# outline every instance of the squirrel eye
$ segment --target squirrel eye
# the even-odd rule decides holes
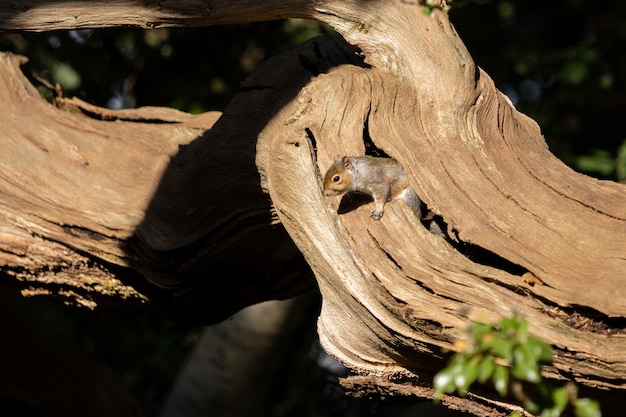
[[[332,179],[333,182],[336,183],[340,181],[340,177],[339,175],[335,175]]]

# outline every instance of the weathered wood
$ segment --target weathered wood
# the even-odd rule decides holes
[[[90,1],[87,6],[81,2],[52,2],[44,0],[17,0],[10,2],[0,2],[0,30],[14,30],[38,32],[65,29],[100,28],[131,26],[147,28],[172,27],[188,27],[263,21],[280,19],[290,17],[310,17],[313,8],[311,1],[301,0],[280,0],[266,1],[254,0],[236,1],[220,0],[208,2],[201,0],[163,1],[152,1],[138,2],[131,0],[99,1]]]
[[[171,125],[141,124],[141,130],[135,122],[108,122],[85,116],[76,101],[60,100],[65,110],[61,111],[43,100],[22,72],[23,58],[4,53],[0,58],[1,72],[0,89],[3,105],[0,132],[3,150],[0,154],[0,200],[2,215],[0,260],[3,272],[23,282],[27,294],[65,294],[68,300],[91,307],[96,303],[87,293],[101,294],[101,300],[121,298],[134,305],[148,304],[148,297],[139,290],[121,281],[119,267],[129,267],[129,261],[120,243],[131,237],[145,210],[162,173],[180,143],[186,143],[198,135],[199,130],[163,129]],[[93,257],[102,260],[98,266],[94,264]],[[150,113],[139,109],[136,114]]]
[[[318,328],[325,348],[360,372],[397,377],[429,376],[429,367],[442,366],[432,359],[448,348],[469,320],[488,320],[518,312],[529,320],[533,331],[557,347],[557,360],[548,375],[576,380],[593,387],[625,389],[626,381],[625,287],[626,271],[626,194],[623,185],[595,180],[573,172],[550,154],[535,122],[517,112],[481,70],[476,72],[461,45],[431,40],[438,27],[450,27],[442,14],[429,19],[416,13],[407,20],[408,10],[390,9],[383,20],[361,14],[368,37],[396,45],[394,62],[408,63],[400,73],[393,65],[379,69],[341,69],[316,79],[293,104],[274,119],[267,135],[272,156],[268,181],[273,201],[283,221],[315,272],[325,300]],[[450,234],[471,250],[475,244],[506,260],[505,266],[476,263],[462,251],[427,232],[401,204],[378,223],[369,219],[369,207],[336,217],[322,197],[316,179],[330,165],[335,154],[363,154],[368,136],[375,146],[403,163],[419,196],[448,223]],[[447,80],[442,79],[436,67],[460,69],[446,72]],[[314,138],[315,159],[309,138]]]
[[[532,331],[556,347],[556,365],[545,370],[549,377],[576,380],[590,388],[622,390],[626,389],[626,189],[620,184],[595,180],[573,172],[549,153],[536,122],[517,112],[484,72],[477,68],[441,9],[425,16],[419,6],[398,1],[330,1],[324,2],[213,2],[211,12],[202,12],[199,2],[180,2],[177,10],[132,4],[123,18],[96,2],[89,13],[73,19],[49,19],[55,3],[42,2],[24,11],[0,12],[3,28],[38,30],[154,23],[180,26],[307,16],[329,23],[362,52],[366,65],[361,65],[355,52],[337,42],[316,43],[270,63],[250,79],[207,134],[180,126],[116,122],[92,121],[83,126],[84,115],[66,113],[38,104],[49,116],[34,126],[0,124],[11,150],[1,161],[4,242],[2,263],[14,277],[23,273],[39,286],[61,271],[75,279],[74,289],[89,281],[76,272],[86,264],[92,280],[100,269],[107,279],[116,278],[121,270],[107,267],[113,264],[136,271],[164,289],[163,295],[187,305],[190,314],[218,317],[254,301],[298,292],[305,272],[298,254],[278,224],[276,213],[315,274],[324,299],[318,329],[325,349],[374,385],[382,378],[415,385],[415,396],[431,396],[424,386],[470,320],[490,321],[515,312],[529,319]],[[452,242],[430,234],[403,204],[389,204],[380,223],[370,219],[368,206],[337,215],[338,200],[324,200],[319,179],[336,154],[358,155],[377,149],[401,161],[417,194],[447,223]],[[2,81],[14,94],[5,120],[18,119],[37,94],[33,89],[18,87],[24,80],[13,64],[13,76]],[[255,281],[231,279],[252,268],[234,260],[243,256],[255,265],[273,261],[265,276]],[[488,401],[472,406],[475,397],[458,401],[480,415]],[[278,242],[279,248],[257,253],[259,242]],[[135,300],[148,297],[131,286]],[[611,405],[623,406],[620,393]],[[93,259],[104,261],[93,268]]]
[[[118,111],[103,110],[75,99],[58,98],[56,107],[44,101],[20,69],[25,59],[6,53],[0,56],[0,95],[4,105],[0,127],[3,151],[0,155],[0,202],[2,209],[0,260],[2,274],[17,280],[25,295],[52,295],[91,308],[108,306],[120,308],[167,309],[185,319],[208,323],[222,320],[247,305],[273,298],[286,298],[311,288],[313,282],[303,258],[273,214],[269,198],[261,188],[255,163],[258,123],[264,124],[262,117],[241,125],[252,103],[270,109],[264,102],[273,96],[251,86],[231,107],[228,114],[214,125],[219,113],[193,116],[172,110],[149,108]]]
[[[403,104],[398,82],[373,70],[342,68],[316,79],[292,106],[283,110],[267,133],[272,155],[268,183],[279,214],[315,272],[325,300],[320,321],[320,334],[329,350],[354,367],[386,375],[410,369],[441,365],[426,359],[448,348],[469,320],[488,320],[518,312],[529,319],[534,332],[560,348],[556,364],[564,372],[581,366],[580,359],[584,357],[585,376],[579,378],[593,386],[623,387],[626,339],[622,321],[613,321],[599,313],[577,319],[572,317],[573,307],[559,298],[569,290],[570,280],[566,273],[550,277],[551,285],[528,280],[524,274],[474,262],[455,246],[428,232],[403,204],[391,205],[379,223],[369,218],[369,206],[337,216],[336,201],[331,205],[321,196],[319,174],[332,163],[332,155],[341,152],[359,154],[365,151],[363,126],[367,125],[375,145],[379,144],[375,131],[386,131],[384,150],[399,159],[411,155],[441,152],[442,143],[434,143],[420,135],[395,136],[393,126],[402,124],[402,112],[394,118],[392,108],[383,108],[377,97],[393,91],[395,105]],[[445,194],[439,197],[432,185],[449,180],[448,187],[472,186],[473,177],[462,174],[415,182],[415,187],[433,192],[424,201],[438,208],[445,218],[464,204],[470,208],[479,197],[468,195],[450,202]],[[443,155],[430,166],[449,163],[473,165],[475,156],[464,151],[463,140],[444,144],[453,161]],[[609,310],[600,297],[574,294],[590,309],[620,315],[619,309]],[[602,294],[606,299],[621,290],[620,259],[603,261],[613,267],[615,288]],[[501,201],[489,207],[489,215],[505,216],[510,208]],[[467,232],[454,222],[455,235],[472,237],[479,225]],[[607,228],[604,233],[619,242],[621,229]],[[315,138],[317,164],[314,159],[307,133]],[[516,166],[503,166],[493,168],[502,175]],[[586,326],[595,316],[603,327]],[[527,234],[513,235],[523,245]],[[349,119],[338,110],[350,107]],[[534,273],[531,262],[520,266]],[[557,162],[546,151],[544,160]],[[495,234],[489,227],[479,233]],[[409,154],[407,147],[421,151]],[[406,153],[393,153],[396,147]],[[288,168],[292,175],[281,175]],[[498,192],[490,195],[497,201]],[[526,225],[511,224],[519,229]],[[342,141],[336,141],[339,131]]]

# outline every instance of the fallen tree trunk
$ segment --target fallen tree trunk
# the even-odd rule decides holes
[[[528,318],[532,331],[556,347],[555,365],[545,370],[550,377],[576,380],[588,387],[621,391],[626,388],[626,210],[624,185],[595,180],[573,172],[550,153],[536,123],[517,111],[470,58],[442,9],[425,16],[419,6],[391,1],[357,2],[332,1],[311,3],[247,2],[241,21],[253,10],[257,21],[289,16],[317,18],[330,24],[360,50],[359,54],[340,41],[319,40],[269,62],[252,77],[214,125],[190,116],[148,109],[116,113],[61,98],[59,110],[41,101],[19,72],[19,58],[3,57],[3,101],[11,104],[0,127],[7,151],[1,161],[2,249],[0,257],[5,275],[30,283],[24,293],[52,292],[89,305],[126,297],[130,304],[169,308],[189,320],[218,321],[244,306],[267,299],[289,297],[310,287],[309,266],[324,296],[318,331],[325,349],[362,377],[351,386],[393,381],[391,391],[430,397],[430,377],[470,320],[492,321],[515,312]],[[403,164],[413,188],[433,212],[445,220],[450,241],[429,233],[406,206],[390,203],[381,222],[370,220],[367,206],[337,215],[337,201],[324,199],[319,179],[336,154],[362,154],[366,152],[390,154]],[[116,20],[114,13],[75,19],[73,27],[145,24],[197,25],[237,21],[236,3],[219,4],[207,15],[191,2],[185,11],[143,9],[152,19],[128,13]],[[50,23],[47,3],[2,19],[2,27],[41,30],[72,27],[71,18]],[[448,400],[452,406],[481,414],[487,409],[503,410],[486,399]],[[278,221],[305,257],[306,264]]]
[[[2,128],[3,146],[0,190],[3,220],[1,231],[3,273],[18,279],[25,295],[56,295],[67,302],[92,307],[166,309],[185,320],[209,324],[225,319],[245,306],[275,298],[288,298],[313,287],[308,267],[271,210],[270,201],[259,186],[259,176],[254,164],[257,123],[248,122],[242,130],[232,127],[248,114],[248,103],[213,124],[220,114],[193,116],[172,110],[149,108],[112,112],[72,99],[56,98],[57,108],[45,102],[21,72],[22,57],[2,55],[2,99],[6,104]],[[250,103],[256,94],[261,102],[272,97],[252,91],[238,99]]]

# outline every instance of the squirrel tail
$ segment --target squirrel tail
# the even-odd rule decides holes
[[[408,186],[403,193],[402,197],[412,210],[419,221],[423,218],[422,212],[422,203],[420,199],[416,193]]]

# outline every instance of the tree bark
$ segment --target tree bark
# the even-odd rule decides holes
[[[298,294],[309,286],[309,266],[324,297],[318,328],[323,347],[361,377],[346,386],[382,385],[394,392],[429,397],[431,376],[471,320],[492,321],[515,312],[529,319],[532,331],[556,347],[555,365],[544,370],[548,377],[575,380],[591,389],[623,391],[626,387],[626,189],[621,184],[593,179],[572,171],[550,153],[536,123],[519,112],[474,63],[441,8],[426,16],[419,5],[386,0],[365,2],[336,0],[324,2],[213,2],[209,11],[197,2],[179,2],[176,9],[128,2],[94,4],[27,2],[22,9],[0,5],[0,29],[44,30],[125,25],[156,26],[190,26],[292,17],[316,18],[333,26],[360,54],[338,40],[318,40],[268,62],[252,76],[215,124],[187,115],[149,108],[115,113],[61,98],[57,109],[42,101],[19,70],[20,59],[5,55],[2,60],[2,101],[9,104],[0,123],[4,149],[0,182],[2,212],[0,260],[6,275],[32,286],[31,293],[54,292],[91,306],[123,298],[127,304],[167,307],[189,319],[216,321],[251,303]],[[429,233],[405,205],[389,203],[381,222],[370,220],[368,206],[337,214],[338,201],[323,198],[319,179],[336,154],[386,153],[402,163],[416,192],[433,212],[444,219],[451,242]],[[450,405],[484,415],[485,407],[497,414],[511,408],[476,395],[463,399],[446,398]],[[623,395],[616,393],[611,406],[621,408]]]
[[[225,115],[208,131],[220,114],[193,116],[166,109],[145,108],[118,112],[100,109],[74,99],[56,98],[56,107],[45,102],[19,69],[25,59],[10,55],[2,55],[2,100],[6,104],[2,128],[3,146],[0,191],[3,214],[1,263],[5,274],[18,279],[25,295],[52,294],[94,309],[95,305],[127,308],[166,309],[183,319],[207,323],[219,322],[245,306],[273,298],[287,298],[313,287],[308,267],[272,211],[269,198],[259,186],[259,175],[254,164],[257,122],[249,118],[249,103],[265,106],[272,95],[258,94],[256,88],[234,100],[232,117]],[[234,127],[243,117],[249,120],[242,129]]]

